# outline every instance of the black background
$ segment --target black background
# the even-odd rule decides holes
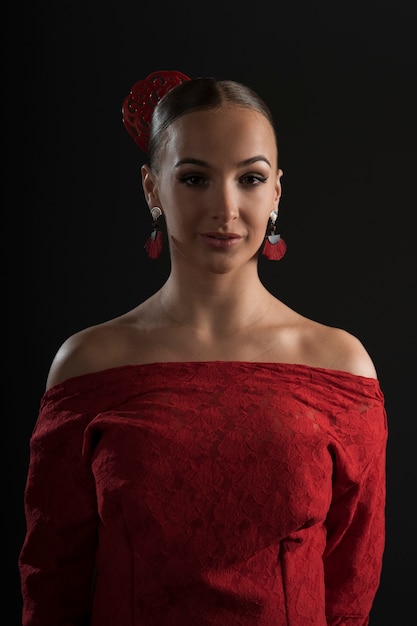
[[[417,97],[416,3],[412,0],[386,1],[241,3],[224,1],[168,3],[75,1],[24,2],[5,10],[3,56],[5,89],[3,97],[3,255],[7,281],[3,306],[5,355],[4,430],[10,434],[3,441],[6,464],[3,514],[6,521],[7,580],[10,585],[10,624],[20,624],[21,603],[17,559],[24,535],[23,492],[28,460],[28,446],[51,359],[62,341],[75,331],[127,311],[160,287],[170,268],[166,254],[158,261],[147,260],[143,246],[149,234],[149,218],[140,183],[140,166],[145,159],[121,123],[121,103],[135,81],[158,69],[176,69],[192,76],[230,78],[250,84],[269,103],[277,121],[283,182],[278,229],[286,240],[288,252],[279,264],[260,259],[260,277],[274,294],[301,313],[325,323],[343,327],[360,338],[373,357],[385,395],[389,422],[387,494],[387,538],[382,579],[371,616],[371,626],[407,626],[415,615],[416,587],[415,497],[416,413],[414,397],[416,334],[416,276],[415,231],[417,176]]]

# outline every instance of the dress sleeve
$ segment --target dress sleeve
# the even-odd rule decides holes
[[[327,622],[329,626],[368,626],[371,609],[380,581],[385,540],[386,460],[387,422],[382,399],[359,403],[354,410],[338,421],[344,425],[339,428],[331,452],[334,461],[333,482],[333,496],[326,522],[327,542],[324,557]]]
[[[98,520],[95,488],[92,472],[82,453],[84,433],[86,426],[93,416],[89,411],[80,410],[80,400],[51,390],[42,398],[40,410],[30,441],[30,460],[24,496],[27,531],[19,557],[19,564],[23,601],[23,626],[80,626],[88,623],[88,615],[93,573]]]

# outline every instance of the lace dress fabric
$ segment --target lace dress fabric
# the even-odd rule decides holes
[[[30,464],[25,494],[27,533],[19,559],[24,602],[22,626],[290,626],[366,626],[380,577],[384,544],[386,418],[383,395],[377,381],[342,372],[298,365],[217,361],[130,365],[72,378],[51,388],[42,398],[39,415],[30,441]]]

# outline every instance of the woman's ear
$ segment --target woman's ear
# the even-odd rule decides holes
[[[280,199],[282,190],[281,183],[281,178],[284,172],[280,169],[278,169],[275,190],[275,201],[278,205]]]
[[[155,176],[148,164],[146,164],[141,166],[141,174],[143,191],[144,191],[145,198],[150,208],[156,205],[159,205],[159,201],[156,186]]]

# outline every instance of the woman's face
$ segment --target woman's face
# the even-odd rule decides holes
[[[256,111],[235,105],[226,105],[219,109],[189,113],[175,121],[167,131],[166,140],[158,159],[158,173],[153,173],[147,165],[142,168],[143,185],[149,207],[157,205],[163,210],[169,236],[171,262],[188,262],[218,273],[225,273],[253,259],[262,244],[270,213],[277,208],[281,192],[280,179],[282,173],[277,167],[277,151],[274,132],[266,118]]]

